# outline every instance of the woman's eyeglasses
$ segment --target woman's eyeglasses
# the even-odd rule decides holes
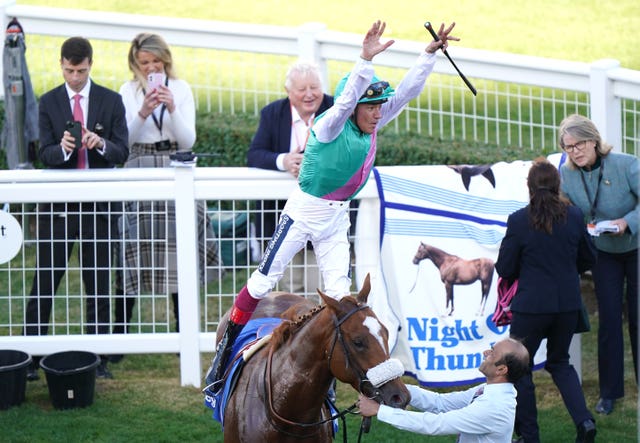
[[[569,153],[573,152],[575,150],[581,151],[584,149],[585,145],[588,140],[583,140],[571,145],[563,145],[564,152],[565,151]]]
[[[385,81],[379,81],[370,85],[365,92],[361,98],[373,98],[381,96],[384,92],[389,86],[389,83]]]

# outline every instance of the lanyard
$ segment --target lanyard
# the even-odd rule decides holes
[[[601,162],[599,169],[598,180],[595,193],[593,200],[592,199],[586,181],[584,177],[584,173],[582,169],[580,170],[580,174],[585,192],[590,205],[590,212],[591,222],[594,222],[599,193],[600,185],[603,176],[604,162]]]
[[[163,118],[166,107],[167,106],[163,103],[161,107],[161,109],[159,119],[159,121],[154,112],[152,112],[151,116],[152,116],[155,126],[157,127],[161,134],[162,134],[162,126]]]

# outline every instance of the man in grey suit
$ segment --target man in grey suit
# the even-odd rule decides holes
[[[39,101],[39,159],[49,168],[64,169],[112,168],[125,162],[129,153],[127,141],[128,137],[124,106],[120,95],[91,81],[92,47],[87,38],[71,37],[62,44],[60,63],[65,83],[44,94]],[[37,267],[26,311],[25,335],[47,335],[53,297],[63,276],[75,241],[79,242],[80,265],[86,296],[86,317],[84,322],[87,334],[109,333],[110,313],[109,297],[111,256],[110,233],[114,231],[114,217],[121,211],[116,203],[103,202],[89,203],[68,202],[38,204]],[[106,366],[106,358],[102,357],[101,363],[97,370],[97,377],[112,378]],[[28,371],[28,380],[38,379],[37,362]],[[80,127],[75,137],[68,124],[75,121]]]

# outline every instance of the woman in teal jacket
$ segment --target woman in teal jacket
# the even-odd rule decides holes
[[[624,350],[622,328],[623,309],[626,284],[626,302],[629,334],[636,380],[638,376],[637,365],[638,333],[637,324],[638,306],[638,226],[640,211],[638,202],[639,170],[639,158],[627,154],[611,152],[613,147],[603,141],[594,123],[586,117],[575,114],[569,116],[562,121],[559,128],[559,145],[566,153],[566,162],[561,166],[562,190],[576,206],[580,207],[585,215],[587,224],[591,226],[603,221],[615,227],[617,232],[597,235],[593,239],[599,254],[592,273],[598,305],[599,322],[598,335],[598,362],[600,397],[595,411],[602,414],[612,413],[614,400],[624,396]]]

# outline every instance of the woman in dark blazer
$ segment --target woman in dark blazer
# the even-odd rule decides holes
[[[495,267],[500,276],[509,280],[518,279],[518,289],[511,306],[513,315],[510,333],[512,337],[521,339],[529,351],[531,365],[542,340],[547,338],[547,354],[545,369],[550,373],[577,428],[577,442],[593,442],[596,433],[594,417],[587,408],[577,373],[569,361],[569,346],[577,326],[582,305],[580,290],[580,273],[590,269],[595,261],[595,250],[584,224],[582,211],[559,194],[560,177],[556,168],[542,157],[532,164],[527,180],[530,199],[529,205],[511,214],[508,219],[506,234],[501,244],[498,258]],[[531,371],[515,384],[518,392],[515,429],[522,442],[540,442],[535,394]]]

